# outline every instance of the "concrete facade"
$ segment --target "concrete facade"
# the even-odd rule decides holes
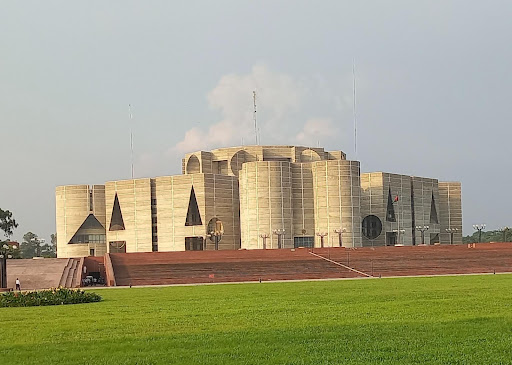
[[[58,250],[58,257],[100,256],[107,252],[145,252],[158,251],[262,249],[305,247],[356,247],[398,244],[443,243],[461,243],[462,238],[461,183],[442,183],[438,180],[379,172],[360,174],[360,162],[347,160],[344,152],[297,146],[244,146],[189,153],[182,159],[182,175],[105,182],[105,185],[85,185],[61,186],[56,188],[56,207]],[[422,234],[415,226],[428,227]]]

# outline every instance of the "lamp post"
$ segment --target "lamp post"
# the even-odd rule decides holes
[[[3,244],[0,248],[0,288],[4,289],[7,288],[7,264],[6,260],[12,258],[10,248],[7,244]],[[11,249],[17,249],[17,246],[13,245]]]
[[[215,247],[215,250],[218,250],[219,248],[219,244],[222,234],[222,232],[217,230],[209,232],[211,233],[208,235],[213,238],[214,243]]]
[[[503,242],[507,242],[507,232],[511,229],[507,226],[503,227],[498,230],[501,231],[503,234]]]
[[[458,228],[447,228],[446,231],[448,233],[450,233],[450,245],[453,245],[454,239],[454,235],[457,231],[458,233]]]
[[[263,242],[262,247],[265,251],[266,248],[266,241],[268,237],[269,239],[270,235],[265,233],[264,234],[260,234],[259,237],[262,238]]]
[[[479,232],[479,243],[481,243],[482,230],[485,229],[486,225],[487,224],[476,224],[474,225],[473,226],[473,227],[475,230]]]
[[[425,243],[425,230],[426,232],[429,228],[429,226],[425,225],[423,226],[418,226],[414,227],[417,228],[415,229],[421,232],[421,244],[424,245]]]
[[[282,238],[285,234],[285,229],[275,229],[277,230],[273,230],[273,233],[278,236],[278,249],[281,249],[282,247]]]
[[[318,232],[317,235],[318,236],[320,237],[321,248],[324,248],[324,237],[328,235],[328,233],[326,232]]]
[[[341,228],[339,229],[334,229],[334,232],[338,234],[339,240],[339,247],[343,247],[342,244],[342,236],[345,231],[346,233],[346,229],[345,228]]]

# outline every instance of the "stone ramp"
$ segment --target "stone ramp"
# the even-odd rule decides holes
[[[65,275],[64,287],[71,281],[70,276],[76,275],[76,271],[73,273],[74,259],[43,258],[45,259],[17,259],[7,260],[8,288],[15,288],[15,282],[16,278],[20,279],[22,290],[42,289],[54,287],[58,287],[61,283]]]

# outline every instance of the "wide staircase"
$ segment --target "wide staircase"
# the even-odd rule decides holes
[[[109,254],[117,286],[160,285],[195,283],[311,279],[352,278],[370,276],[380,277],[401,276],[512,272],[512,243],[492,243],[490,244],[477,244],[470,248],[466,245],[418,246],[361,248],[343,248],[263,250],[213,251],[162,252],[146,253]]]
[[[353,249],[332,249],[330,255],[332,260],[342,263],[354,268],[371,274],[375,276],[396,276],[429,275],[470,274],[475,273],[512,272],[512,243],[482,243],[469,247],[465,245],[410,246],[394,247],[361,248]],[[314,250],[326,258],[329,254],[329,249],[318,250]]]
[[[111,260],[117,286],[197,283],[283,280],[361,277],[362,275],[343,267],[311,255],[307,249],[288,250],[250,250],[228,251],[200,251],[110,254]]]
[[[40,258],[36,259],[27,259],[7,260],[8,288],[14,288],[16,278],[19,278],[22,290],[42,289],[61,286],[66,287],[72,287],[76,286],[76,277],[78,274],[79,259],[63,259]]]

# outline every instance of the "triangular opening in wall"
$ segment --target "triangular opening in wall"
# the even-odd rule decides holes
[[[391,222],[396,222],[395,210],[394,209],[393,200],[391,194],[391,189],[389,189],[388,198],[387,208],[386,213],[386,221]]]
[[[69,242],[70,243],[82,243],[77,237],[83,234],[82,232],[86,230],[90,231],[91,230],[106,230],[103,226],[93,214],[89,214],[77,231],[76,231],[74,235]]]
[[[193,186],[192,185],[191,191],[188,208],[186,219],[185,226],[191,226],[202,225],[201,215],[200,214]]]
[[[111,219],[110,224],[109,231],[114,231],[125,230],[124,221],[123,219],[121,210],[118,197],[116,192],[114,202]]]
[[[432,193],[431,207],[430,216],[430,223],[439,224],[437,212],[435,204],[434,194]]]

